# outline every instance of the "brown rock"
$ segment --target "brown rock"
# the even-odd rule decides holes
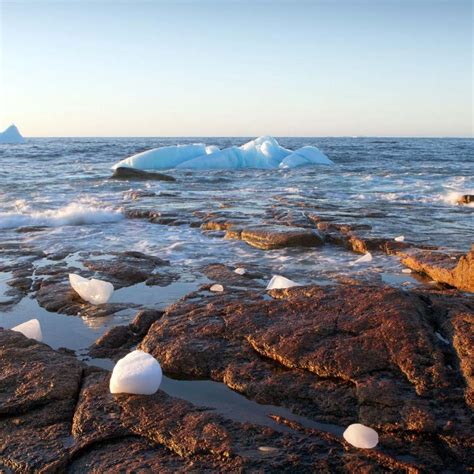
[[[251,246],[265,250],[287,247],[300,247],[298,246],[309,247],[318,246],[323,244],[323,239],[319,233],[312,229],[307,229],[295,227],[274,225],[244,227],[239,235],[240,239],[244,241]],[[230,238],[229,231],[225,237]]]
[[[450,253],[439,251],[434,251],[415,249],[404,251],[398,251],[397,254],[401,256],[402,263],[408,267],[418,272],[426,274],[434,280],[465,291],[474,292],[474,244],[472,248],[466,255]]]
[[[469,204],[474,203],[474,195],[466,194],[464,195],[463,195],[457,200],[457,204],[460,205],[465,205]]]

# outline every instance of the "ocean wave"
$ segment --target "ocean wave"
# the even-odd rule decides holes
[[[81,225],[116,222],[124,218],[122,212],[109,207],[100,207],[86,202],[73,202],[65,206],[57,209],[38,211],[31,211],[29,206],[24,204],[17,207],[16,212],[12,211],[8,212],[0,212],[0,229],[15,228],[29,226],[40,226],[53,227]]]

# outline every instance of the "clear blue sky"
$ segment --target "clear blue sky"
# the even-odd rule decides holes
[[[114,1],[8,2],[0,0],[1,57],[0,128],[15,123],[26,136],[251,136],[265,134],[292,136],[389,135],[396,136],[472,136],[472,21],[472,2],[467,0],[265,1],[187,1],[122,2]]]

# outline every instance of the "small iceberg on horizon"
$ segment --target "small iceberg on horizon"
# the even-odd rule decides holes
[[[261,136],[240,146],[232,146],[221,150],[217,146],[200,143],[185,145],[166,146],[145,151],[126,158],[113,165],[112,169],[127,167],[143,170],[157,170],[174,168],[179,169],[195,169],[199,170],[210,169],[289,169],[311,165],[335,165],[332,161],[317,148],[313,146],[305,146],[293,151],[280,146],[275,138],[268,136]]]
[[[25,139],[20,133],[17,127],[13,124],[2,132],[0,132],[0,144],[20,144],[25,143]]]

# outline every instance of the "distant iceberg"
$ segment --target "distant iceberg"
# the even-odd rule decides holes
[[[202,143],[161,147],[153,149],[134,155],[115,164],[112,168],[127,167],[144,170],[155,170],[175,168],[180,169],[244,169],[248,168],[261,169],[288,169],[311,165],[333,165],[334,163],[317,148],[312,146],[306,146],[293,151],[280,146],[275,138],[268,136],[261,136],[238,147],[234,146],[220,150],[217,146],[207,146]]]
[[[0,133],[0,143],[3,144],[20,144],[25,142],[25,140],[20,133],[18,129],[15,125],[11,125],[11,126],[7,128],[4,132]]]

